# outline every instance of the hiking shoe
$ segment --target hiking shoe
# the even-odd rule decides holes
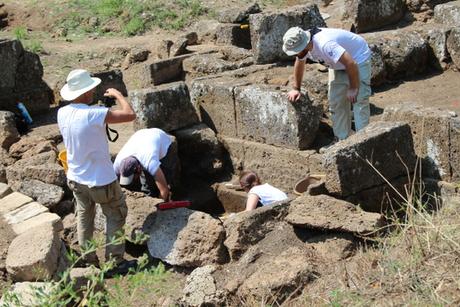
[[[131,261],[126,260],[122,260],[122,261],[115,266],[115,267],[110,270],[107,271],[104,275],[109,278],[111,278],[117,275],[125,275],[129,273],[130,269],[135,269],[137,265],[137,260],[129,260]]]

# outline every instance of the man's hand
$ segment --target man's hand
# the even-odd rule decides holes
[[[355,103],[357,100],[358,93],[358,89],[353,88],[349,88],[347,91],[347,98],[351,103]]]
[[[113,88],[108,88],[104,94],[104,96],[118,99],[121,95],[122,98],[123,96],[120,91],[117,90]]]
[[[292,89],[294,90],[289,91],[287,95],[289,101],[292,102],[298,101],[300,99],[301,95],[300,91],[298,90]]]

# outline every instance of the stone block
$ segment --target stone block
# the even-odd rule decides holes
[[[125,84],[123,80],[123,73],[118,69],[114,69],[116,70],[105,71],[93,73],[92,76],[102,79],[100,85],[96,87],[96,91],[94,94],[94,101],[102,100],[104,96],[103,95],[108,88],[114,88],[121,92],[123,96],[127,96],[128,94]]]
[[[50,224],[44,224],[44,225],[30,229],[26,232],[20,235],[14,239],[9,247],[6,262],[7,271],[13,280],[18,281],[41,281],[49,279],[55,274],[57,269],[62,243],[58,235]]]
[[[232,45],[243,48],[251,49],[251,36],[249,28],[245,27],[241,27],[241,25],[237,23],[233,24],[229,23],[230,24],[220,24],[216,31],[216,44],[221,45]]]
[[[217,20],[222,23],[244,23],[248,22],[250,15],[262,12],[260,6],[256,3],[253,4],[249,4],[242,6],[236,6],[221,10],[218,15]]]
[[[232,188],[227,187],[224,183],[218,183],[215,188],[218,200],[219,200],[223,207],[226,213],[235,213],[240,212],[245,210],[247,197],[247,193],[241,190],[236,190]]]
[[[257,64],[272,63],[278,61],[292,59],[285,54],[282,49],[282,38],[286,31],[291,27],[298,26],[304,29],[308,29],[314,26],[323,27],[326,25],[316,5],[303,5],[299,6],[293,6],[283,10],[278,10],[250,15],[249,19],[251,38],[251,45],[254,52],[254,59]]]
[[[19,158],[29,159],[34,158],[38,154],[52,151],[56,153],[58,151],[54,141],[50,140],[46,140],[46,139],[40,136],[27,136],[21,138],[18,142],[14,143],[9,149],[9,153],[12,157]],[[50,156],[49,160],[51,161],[52,159]]]
[[[405,12],[405,4],[403,0],[345,0],[345,11],[342,18],[354,24],[357,32],[358,33],[366,32],[378,29],[385,26],[394,24],[401,20]]]
[[[45,224],[50,224],[55,232],[59,232],[59,231],[63,230],[63,224],[61,218],[57,214],[46,212],[40,214],[23,221],[23,222],[12,224],[13,231],[18,235],[19,235],[35,227],[44,225]]]
[[[183,175],[187,177],[203,177],[206,179],[215,178],[222,174],[226,167],[226,159],[223,145],[221,143],[217,138],[215,133],[210,128],[203,124],[199,124],[185,129],[178,130],[174,133],[177,139],[179,158],[181,162],[181,167]]]
[[[289,213],[284,220],[297,227],[300,227],[325,231],[331,231],[348,232],[361,235],[372,236],[376,235],[386,223],[383,214],[366,212],[359,209],[354,205],[345,201],[336,199],[326,195],[320,195],[316,196],[302,196],[292,201],[289,209]]]
[[[311,162],[310,158],[315,151],[301,151],[253,142],[233,138],[223,137],[222,141],[230,156],[233,168],[236,173],[246,169],[256,170],[262,180],[269,183],[274,186],[285,191],[292,191],[295,183],[306,176],[310,171]]]
[[[426,39],[428,43],[429,47],[429,60],[431,65],[437,69],[445,69],[450,61],[450,56],[447,49],[447,39],[450,33],[450,27],[436,27],[426,31]]]
[[[23,222],[31,218],[43,213],[48,212],[48,209],[42,205],[36,202],[32,202],[20,207],[20,208],[11,211],[3,216],[8,223],[11,224],[18,224]]]
[[[408,124],[397,122],[374,122],[350,137],[337,143],[326,150],[322,157],[322,167],[326,176],[326,187],[331,194],[337,196],[348,196],[370,188],[382,185],[386,182],[381,176],[389,180],[408,175],[406,170],[413,171],[416,161],[411,131]]]
[[[140,87],[143,88],[175,81],[183,80],[183,75],[184,73],[182,64],[183,60],[191,55],[182,55],[180,56],[174,57],[163,60],[158,61],[151,63],[146,63],[143,68],[141,82]]]
[[[217,289],[216,282],[212,275],[216,270],[216,266],[212,265],[206,265],[206,266],[197,268],[187,277],[183,291],[183,296],[182,300],[189,306],[220,306],[225,305],[225,298],[224,291]]]
[[[455,127],[459,125],[460,120],[449,111],[440,109],[433,107],[425,107],[412,103],[405,103],[403,104],[386,107],[381,120],[405,122],[410,125],[416,154],[422,159],[423,167],[423,176],[449,181],[460,176],[459,169],[455,170],[454,164],[458,163],[459,159],[457,158],[459,149],[460,139],[459,132],[455,133]]]
[[[11,187],[16,191],[24,194],[34,199],[34,200],[48,208],[53,208],[61,201],[64,196],[64,189],[61,187],[56,185],[45,183],[39,180],[33,180],[26,179],[20,182],[14,182]]]
[[[8,182],[21,181],[28,179],[34,180],[33,179],[42,181],[42,182],[62,187],[66,187],[66,177],[65,172],[62,166],[55,163],[48,163],[40,165],[28,165],[21,169],[11,166],[7,168],[7,176]]]
[[[447,25],[457,27],[460,23],[460,1],[441,1],[444,2],[448,2],[448,3],[436,5],[434,8],[434,21],[438,23],[443,25]],[[431,1],[434,2],[441,2],[439,1]]]
[[[13,192],[9,185],[0,182],[0,199],[1,199],[10,194],[13,193]]]
[[[172,265],[187,267],[198,267],[210,264],[217,264],[225,262],[227,258],[226,250],[223,244],[225,237],[225,231],[220,221],[203,212],[195,211],[184,208],[179,208],[172,210],[158,211],[155,217],[155,221],[152,225],[149,235],[148,248],[150,253],[153,257],[158,258]]]
[[[0,145],[3,149],[8,150],[13,143],[19,141],[20,137],[18,130],[16,129],[15,118],[14,113],[7,111],[0,111]]]
[[[4,197],[0,200],[0,214],[4,215],[5,214],[9,213],[9,212],[21,207],[28,203],[32,202],[34,200],[33,199],[27,196],[17,192],[14,192]]]
[[[137,115],[135,123],[136,129],[149,128],[156,127],[168,132],[196,124],[199,120],[194,107],[191,103],[189,91],[187,85],[181,82],[171,84],[142,90],[139,90],[130,92],[130,96],[131,103]]]
[[[447,49],[453,62],[456,67],[456,68],[460,70],[460,27],[457,27],[452,29],[448,37],[447,42]]]

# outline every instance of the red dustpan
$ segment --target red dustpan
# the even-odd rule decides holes
[[[157,205],[159,210],[165,210],[177,208],[188,207],[191,205],[191,201],[170,201],[166,202],[160,203]]]

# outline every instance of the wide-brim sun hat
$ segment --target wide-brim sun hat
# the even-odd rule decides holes
[[[292,27],[287,30],[283,37],[283,50],[287,55],[292,56],[296,55],[304,50],[307,46],[310,41],[310,33],[306,31],[299,27]]]
[[[65,100],[70,101],[75,99],[94,88],[101,83],[101,79],[96,77],[91,77],[88,71],[81,69],[77,69],[70,72],[66,80],[67,83],[63,86],[60,92],[61,97]]]

